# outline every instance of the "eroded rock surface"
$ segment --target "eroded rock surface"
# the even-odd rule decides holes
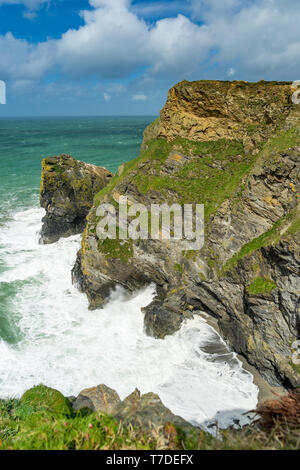
[[[157,394],[149,393],[142,395],[138,389],[121,401],[116,391],[104,385],[99,386],[83,390],[73,403],[73,408],[76,410],[87,408],[94,412],[95,411],[111,415],[116,419],[126,425],[130,424],[136,427],[140,427],[144,430],[156,426],[163,426],[170,424],[180,427],[184,431],[189,432],[193,430],[193,426],[180,417],[175,415],[167,408],[163,404]]]
[[[223,138],[228,139],[242,140],[246,149],[254,149],[256,145],[270,135],[279,122],[285,119],[289,112],[291,101],[290,82],[267,82],[251,83],[240,81],[229,82],[208,80],[191,82],[183,81],[170,89],[167,102],[160,114],[160,118],[147,128],[145,134],[145,142],[150,139],[162,137],[170,141],[179,136],[196,141],[205,141],[218,140]]]
[[[91,410],[108,414],[112,414],[114,410],[121,402],[120,398],[116,391],[110,388],[103,384],[93,387],[82,390],[78,396],[73,402],[73,408],[76,410],[87,408]]]
[[[109,171],[104,168],[78,161],[73,158],[69,155],[62,155],[43,159],[42,166],[40,197],[40,204],[46,211],[40,236],[40,243],[52,243],[57,241],[61,237],[66,237],[83,232],[86,222],[86,217],[92,205],[94,195],[108,184],[112,175]]]

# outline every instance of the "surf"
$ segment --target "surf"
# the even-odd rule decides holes
[[[9,221],[0,227],[0,257],[3,268],[0,273],[1,324],[7,325],[0,339],[0,398],[19,397],[29,388],[40,383],[58,389],[66,396],[76,396],[82,389],[103,383],[117,391],[122,400],[137,387],[142,393],[153,392],[158,394],[163,402],[170,410],[193,424],[209,429],[210,425],[216,421],[220,427],[227,428],[257,404],[258,391],[251,374],[244,370],[242,364],[203,317],[198,316],[186,321],[177,333],[160,341],[146,335],[143,329],[143,314],[140,309],[150,303],[155,293],[155,286],[151,285],[131,295],[120,288],[116,288],[104,309],[89,311],[87,298],[72,285],[71,272],[80,244],[80,235],[62,239],[51,245],[39,245],[38,240],[44,211],[35,205],[29,209],[13,212]]]

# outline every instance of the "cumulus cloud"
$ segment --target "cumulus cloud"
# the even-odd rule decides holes
[[[132,11],[139,16],[145,18],[152,18],[153,16],[157,16],[162,17],[175,15],[179,12],[181,13],[185,12],[188,13],[191,11],[191,8],[189,0],[184,2],[181,0],[174,0],[170,1],[166,0],[160,1],[149,1],[146,3],[134,3],[132,6]]]
[[[90,0],[91,10],[81,11],[84,26],[66,31],[59,40],[51,40],[35,45],[16,38],[10,33],[0,37],[0,51],[1,57],[0,70],[1,76],[16,79],[36,79],[54,68],[72,77],[95,76],[101,79],[121,79],[125,77],[136,79],[136,75],[143,75],[144,81],[152,79],[167,79],[174,82],[179,79],[200,78],[207,75],[210,69],[218,71],[218,75],[233,76],[233,63],[236,78],[251,79],[268,78],[293,79],[300,75],[299,52],[300,48],[299,31],[300,13],[292,0],[189,0],[190,17],[183,14],[149,23],[138,14],[136,6],[131,4],[130,0]],[[42,2],[37,0],[23,0],[26,6],[33,8]],[[18,0],[11,0],[12,4]]]
[[[90,4],[96,8],[94,10],[80,12],[86,24],[77,30],[68,30],[58,42],[58,54],[57,59],[62,65],[64,71],[81,74],[98,74],[103,78],[116,78],[124,77],[133,72],[136,68],[145,64],[149,59],[148,49],[145,39],[147,35],[147,25],[129,10],[129,2],[125,0],[90,0]]]
[[[132,99],[135,101],[143,101],[147,100],[147,96],[146,95],[141,93],[138,93],[134,95],[133,94]]]
[[[0,73],[3,78],[24,79],[40,78],[55,64],[56,48],[56,41],[49,41],[35,45],[24,40],[16,39],[9,31],[7,34],[0,36],[0,54],[1,58],[0,65]]]

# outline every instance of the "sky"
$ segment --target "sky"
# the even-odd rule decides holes
[[[0,116],[97,115],[157,115],[164,104],[170,87],[182,80],[218,79],[223,80],[300,80],[300,38],[299,31],[300,17],[299,0],[49,0],[0,0],[0,79],[6,83],[6,105],[0,105]]]

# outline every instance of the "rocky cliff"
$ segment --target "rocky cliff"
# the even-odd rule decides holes
[[[56,241],[61,237],[65,237],[82,232],[86,224],[86,217],[92,206],[94,195],[107,185],[112,175],[109,171],[104,168],[78,161],[68,155],[63,155],[59,156],[49,157],[42,160],[42,166],[40,196],[40,204],[46,211],[40,236],[41,243],[51,243]]]
[[[232,347],[252,364],[271,385],[300,386],[300,370],[292,361],[292,344],[300,335],[300,166],[300,109],[291,100],[291,83],[261,82],[255,84],[243,82],[184,81],[170,90],[167,102],[161,113],[160,118],[147,128],[140,155],[137,159],[122,166],[106,187],[96,195],[82,239],[82,244],[73,272],[73,280],[88,297],[92,308],[102,306],[107,299],[112,288],[118,283],[131,291],[149,282],[156,282],[158,297],[145,309],[145,328],[148,333],[161,338],[176,331],[184,319],[204,311],[217,321],[222,335]],[[97,218],[96,211],[101,202],[111,202],[116,206],[121,196],[127,196],[129,204],[139,201],[149,207],[151,203],[199,203],[205,205],[205,242],[202,250],[184,251],[181,242],[169,240],[99,240],[96,233]]]

